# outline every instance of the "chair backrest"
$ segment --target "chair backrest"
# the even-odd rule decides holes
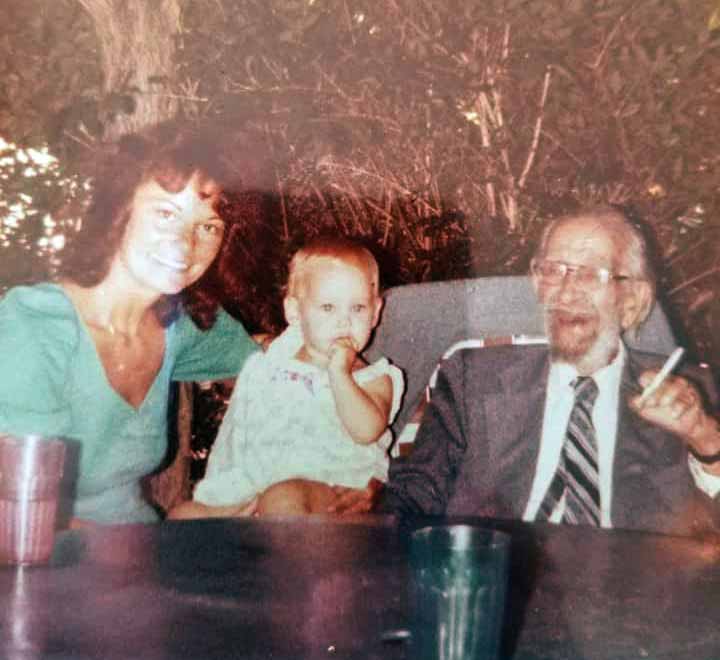
[[[405,371],[406,393],[401,410],[393,426],[396,432],[403,428],[420,401],[431,374],[447,349],[454,343],[463,340],[527,335],[533,337],[543,337],[544,330],[541,310],[533,291],[530,278],[526,276],[498,276],[407,285],[392,288],[386,292],[384,309],[379,327],[367,353],[369,360],[384,355]],[[634,337],[627,337],[628,345],[645,351],[666,354],[675,349],[676,343],[664,312],[656,304],[649,318]]]

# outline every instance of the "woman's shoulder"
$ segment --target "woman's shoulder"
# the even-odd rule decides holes
[[[0,311],[4,317],[12,317],[18,321],[29,323],[45,323],[55,321],[76,321],[76,316],[74,308],[70,300],[59,285],[49,282],[39,284],[14,287],[8,290],[0,300]]]
[[[38,338],[45,337],[48,341],[65,343],[68,341],[75,342],[78,331],[78,320],[73,304],[59,285],[48,282],[38,284],[15,287],[7,291],[0,301],[0,331],[4,335],[10,334],[22,341],[27,341],[28,337]]]
[[[6,376],[0,379],[0,399],[3,403],[0,413],[0,425],[12,431],[23,433],[32,432],[62,434],[70,430],[71,420],[70,408],[65,395],[69,382],[68,368],[78,363],[78,322],[72,304],[57,285],[45,283],[36,285],[16,287],[8,291],[0,301],[0,371]]]
[[[26,398],[30,392],[35,399],[47,402],[55,400],[56,393],[64,387],[68,366],[78,361],[79,326],[74,308],[59,286],[48,283],[38,285],[17,287],[8,291],[0,301],[0,366],[5,373],[13,374],[5,382],[6,389],[1,394],[5,401]]]

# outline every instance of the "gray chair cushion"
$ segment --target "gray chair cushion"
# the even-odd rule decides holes
[[[513,335],[543,336],[544,332],[542,316],[528,276],[499,276],[407,285],[387,290],[381,321],[366,355],[370,361],[384,354],[406,373],[406,392],[402,408],[393,426],[396,431],[401,430],[421,400],[423,391],[434,369],[444,353],[453,343],[465,339],[503,337]],[[670,353],[676,345],[667,318],[657,304],[650,317],[634,337],[626,337],[629,345],[646,351],[664,354]]]

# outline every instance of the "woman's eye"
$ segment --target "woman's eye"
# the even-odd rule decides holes
[[[222,236],[224,229],[224,225],[219,223],[207,222],[199,225],[200,232],[206,236],[213,237]]]
[[[332,304],[326,304],[328,303],[324,304],[323,304],[320,306],[322,311],[327,312],[332,312],[334,307]]]
[[[363,304],[357,304],[352,306],[352,311],[355,313],[363,313],[367,308],[367,306]]]

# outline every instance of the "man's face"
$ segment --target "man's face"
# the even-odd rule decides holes
[[[581,281],[572,270],[561,279],[534,274],[534,284],[540,301],[544,308],[546,329],[554,358],[575,365],[581,373],[590,374],[608,364],[615,356],[619,347],[620,337],[635,304],[633,280],[613,280],[614,275],[627,275],[618,262],[616,247],[609,232],[597,222],[588,218],[579,218],[564,223],[555,229],[549,239],[544,259],[573,266],[583,266],[608,270],[611,276],[606,283]]]

